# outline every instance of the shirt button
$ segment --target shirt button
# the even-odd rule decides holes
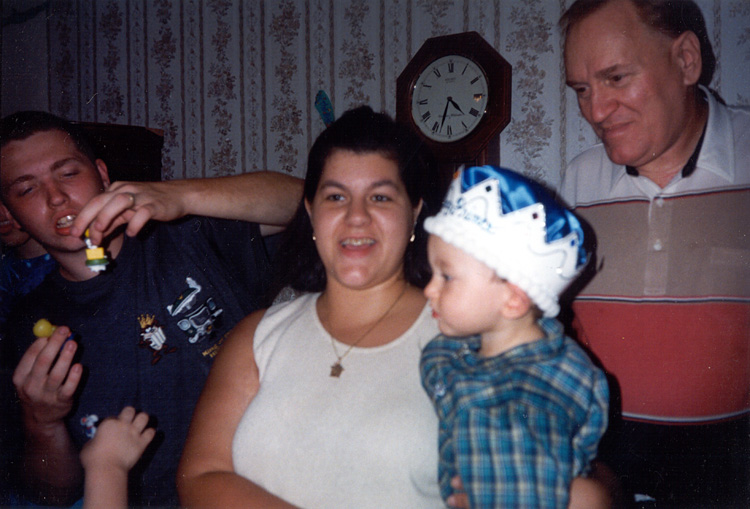
[[[664,204],[664,198],[660,196],[658,197],[657,197],[655,201],[657,206],[661,208]]]
[[[656,240],[653,245],[653,249],[656,251],[661,251],[663,247],[662,243],[660,240]]]

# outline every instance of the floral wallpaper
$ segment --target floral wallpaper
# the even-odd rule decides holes
[[[568,160],[597,140],[579,114],[573,94],[565,88],[558,19],[570,0],[40,0],[46,9],[39,16],[46,29],[49,51],[39,68],[46,70],[48,110],[71,119],[146,126],[164,130],[163,178],[170,179],[224,175],[268,169],[304,176],[307,152],[324,125],[313,104],[320,89],[330,96],[336,114],[363,103],[395,116],[396,78],[428,37],[473,30],[479,32],[513,66],[512,121],[500,135],[500,162],[556,187]],[[750,65],[750,3],[744,0],[697,0],[705,15],[719,63],[713,85],[729,103],[750,105],[750,81],[738,71]]]

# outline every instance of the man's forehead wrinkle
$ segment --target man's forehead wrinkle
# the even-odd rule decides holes
[[[595,71],[594,75],[599,78],[607,77],[617,70],[622,67],[619,63],[614,64],[599,70]]]

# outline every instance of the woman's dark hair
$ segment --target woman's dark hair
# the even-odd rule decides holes
[[[706,27],[705,20],[700,9],[693,0],[630,0],[637,9],[641,20],[650,27],[674,39],[687,31],[692,31],[699,39],[702,62],[702,70],[698,83],[708,88],[716,68],[716,60]],[[577,0],[561,17],[559,24],[563,31],[566,40],[570,28],[612,0]]]
[[[428,150],[408,128],[395,122],[387,114],[375,113],[369,106],[362,106],[346,112],[318,136],[309,153],[303,196],[295,215],[287,228],[276,258],[277,274],[276,290],[289,286],[298,291],[323,291],[326,285],[326,272],[312,239],[313,229],[303,201],[313,201],[327,160],[335,150],[347,150],[358,154],[377,153],[396,162],[410,202],[415,207],[423,199],[423,204],[415,229],[415,240],[409,244],[404,256],[404,276],[409,283],[422,288],[428,283],[431,274],[426,255],[427,234],[422,225],[424,218],[434,214],[438,211],[448,183],[439,176],[435,162]]]
[[[75,144],[77,149],[95,165],[96,155],[86,135],[81,128],[65,119],[46,112],[38,111],[21,111],[9,115],[0,120],[0,149],[10,142],[23,140],[37,133],[46,131],[57,130],[67,134]]]

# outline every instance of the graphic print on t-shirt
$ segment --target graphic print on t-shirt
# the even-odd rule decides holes
[[[162,327],[152,314],[143,314],[138,317],[140,328],[140,337],[139,346],[149,348],[152,352],[151,364],[154,365],[160,361],[163,355],[175,352],[177,348],[173,346],[168,346],[166,336]]]
[[[180,294],[173,303],[167,306],[167,311],[174,317],[184,314],[185,316],[177,322],[178,327],[187,335],[191,344],[196,342],[212,333],[216,319],[224,310],[219,308],[210,296],[202,303],[195,306],[202,288],[193,278],[187,276],[186,281],[187,287]]]
[[[85,433],[88,438],[92,438],[95,436],[97,428],[96,427],[99,420],[98,416],[94,414],[90,414],[85,416],[80,419],[80,425],[85,429]]]

